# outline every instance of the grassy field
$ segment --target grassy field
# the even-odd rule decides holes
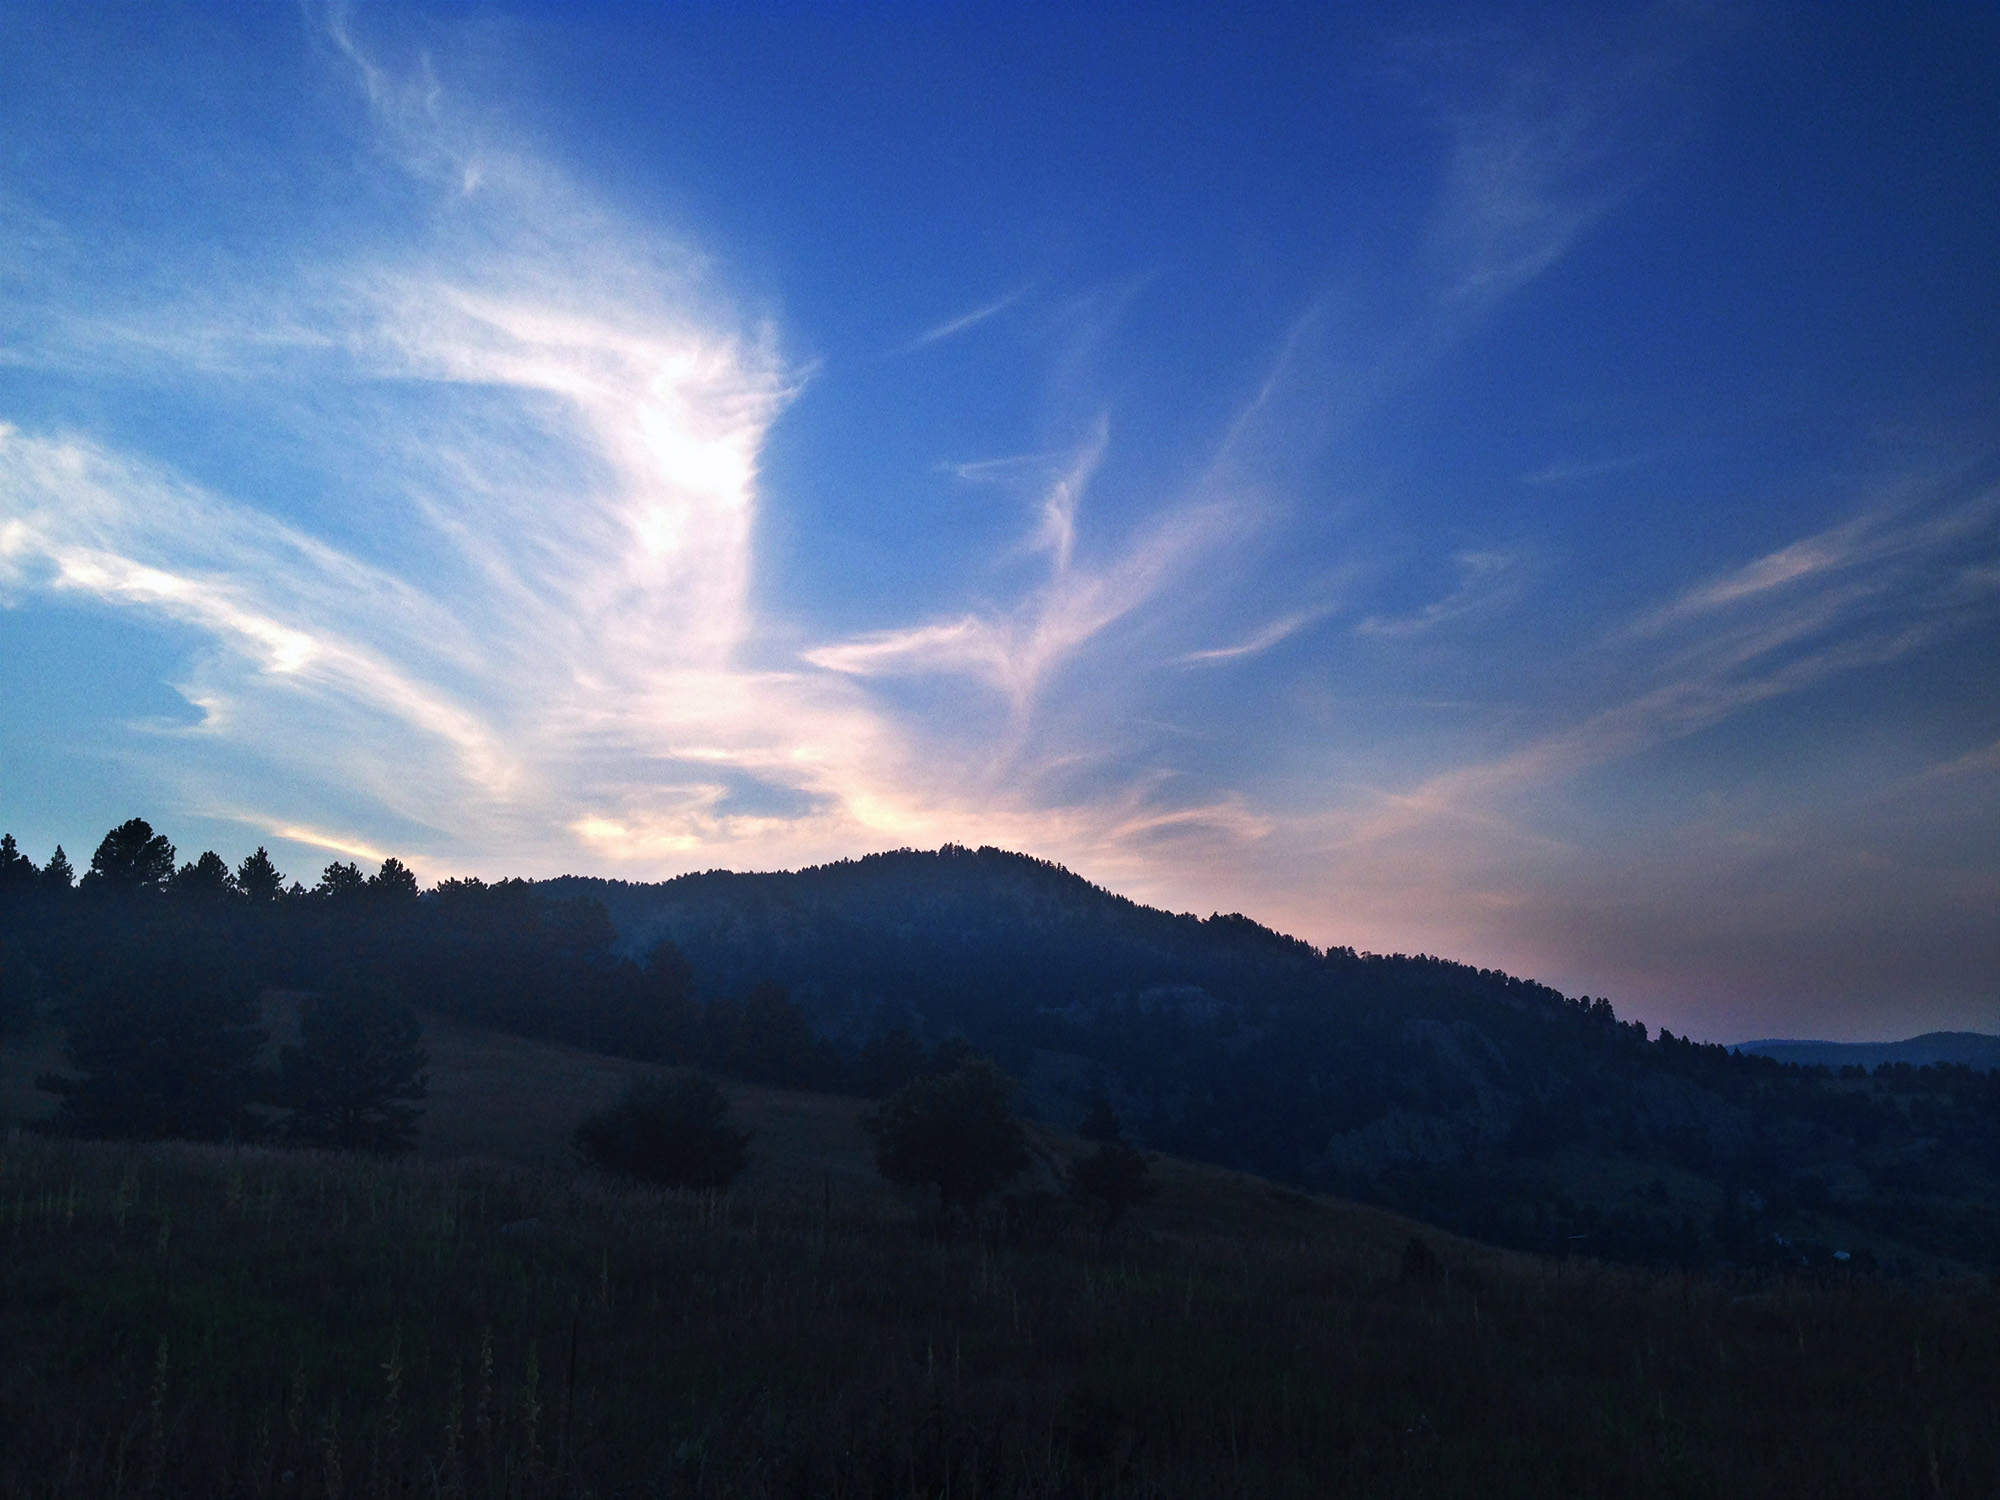
[[[1533,1260],[1423,1231],[1432,1263],[1413,1263],[1409,1221],[1213,1169],[1162,1161],[1163,1192],[1108,1244],[1045,1198],[938,1245],[921,1210],[873,1178],[853,1101],[732,1087],[760,1160],[728,1198],[637,1191],[574,1172],[562,1155],[567,1128],[632,1071],[612,1059],[435,1024],[432,1105],[420,1156],[397,1164],[250,1149],[56,1142],[13,1133],[0,1158],[0,1496],[1798,1496],[1981,1496],[2000,1493],[2000,1300],[1986,1281],[1908,1283],[1855,1277],[1748,1282]],[[1058,1159],[1070,1144],[1042,1133],[1037,1150]]]

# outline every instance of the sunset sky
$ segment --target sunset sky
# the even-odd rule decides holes
[[[328,859],[402,857],[425,877],[786,868],[901,846],[1001,844],[1172,910],[1237,910],[1316,942],[1442,954],[1611,998],[1621,1014],[1714,1040],[2000,1028],[2000,13],[1971,3],[1894,6],[631,5],[550,7],[29,6],[0,7],[0,822],[39,861],[60,841],[80,866],[106,827],[141,813],[191,855],[263,845],[308,885]]]

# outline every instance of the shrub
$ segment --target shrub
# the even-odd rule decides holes
[[[611,1105],[587,1117],[574,1133],[574,1148],[582,1162],[602,1170],[668,1186],[716,1190],[730,1185],[747,1166],[750,1135],[726,1124],[729,1103],[715,1083],[704,1075],[692,1073],[673,1080],[654,1078],[635,1080]]]
[[[1152,1174],[1145,1154],[1123,1140],[1099,1143],[1093,1151],[1072,1161],[1065,1178],[1072,1194],[1096,1206],[1101,1217],[1100,1228],[1107,1235],[1128,1209],[1153,1196],[1160,1186]]]
[[[886,1179],[906,1186],[934,1186],[939,1190],[941,1216],[955,1205],[970,1210],[1029,1164],[1025,1133],[1009,1107],[1014,1084],[992,1061],[974,1055],[948,1072],[921,1077],[904,1086],[861,1122],[875,1138],[878,1168]]]

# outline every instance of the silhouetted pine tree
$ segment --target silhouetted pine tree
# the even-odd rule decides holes
[[[307,1000],[301,1015],[301,1045],[282,1048],[278,1098],[291,1112],[283,1128],[287,1144],[392,1155],[412,1148],[427,1089],[428,1056],[422,1045],[422,1025],[412,1008],[359,976],[343,976],[330,992]]]
[[[1101,1233],[1108,1234],[1131,1207],[1153,1196],[1159,1190],[1145,1154],[1123,1139],[1122,1122],[1100,1085],[1078,1133],[1086,1140],[1096,1142],[1094,1150],[1072,1161],[1066,1173],[1066,1184],[1073,1196],[1093,1205],[1099,1213]]]
[[[284,893],[286,877],[278,870],[264,847],[260,846],[250,855],[245,857],[238,867],[235,877],[237,888],[246,897],[254,902],[265,903],[274,901]]]
[[[36,1086],[62,1097],[50,1128],[60,1134],[114,1138],[251,1139],[260,1131],[250,1107],[260,1089],[256,1058],[266,1035],[258,1028],[257,985],[219,949],[160,926],[106,944],[98,953],[85,989],[68,1007],[67,1059],[76,1076],[41,1074]]]
[[[236,880],[226,864],[215,851],[206,851],[195,861],[183,864],[170,880],[168,887],[170,893],[178,899],[206,902],[216,902],[226,900],[238,894]]]
[[[20,853],[14,834],[0,835],[0,898],[23,894],[36,888],[39,881],[39,874],[32,860]]]
[[[95,893],[122,896],[153,894],[164,890],[175,872],[175,847],[162,835],[156,835],[145,819],[133,818],[107,833],[94,853],[82,886]]]

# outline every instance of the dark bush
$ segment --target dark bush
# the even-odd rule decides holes
[[[587,1117],[574,1133],[574,1148],[582,1162],[605,1171],[673,1187],[717,1189],[729,1186],[746,1167],[749,1135],[726,1124],[729,1103],[715,1083],[704,1075],[691,1073],[675,1080],[651,1078],[634,1081],[612,1105]]]
[[[904,1086],[861,1122],[875,1138],[878,1168],[889,1181],[908,1186],[934,1186],[939,1190],[941,1221],[955,1205],[971,1211],[1030,1163],[1024,1130],[1009,1106],[1015,1085],[992,1061],[975,1055],[949,1071],[919,1078]]]
[[[1074,1196],[1094,1206],[1100,1216],[1100,1227],[1107,1235],[1128,1209],[1153,1196],[1160,1186],[1152,1174],[1146,1155],[1125,1141],[1103,1141],[1091,1152],[1076,1159],[1067,1170],[1067,1185]]]

